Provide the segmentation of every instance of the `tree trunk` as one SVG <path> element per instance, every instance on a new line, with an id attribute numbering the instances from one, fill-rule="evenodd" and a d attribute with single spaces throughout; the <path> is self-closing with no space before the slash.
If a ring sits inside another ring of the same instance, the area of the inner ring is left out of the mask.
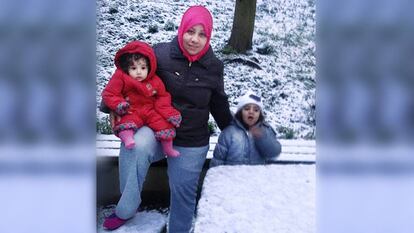
<path id="1" fill-rule="evenodd" d="M 235 13 L 234 15 L 233 26 L 229 42 L 228 41 L 228 46 L 240 53 L 243 53 L 252 48 L 252 40 L 254 28 L 255 15 L 256 11 L 256 4 L 257 0 L 236 0 Z"/>

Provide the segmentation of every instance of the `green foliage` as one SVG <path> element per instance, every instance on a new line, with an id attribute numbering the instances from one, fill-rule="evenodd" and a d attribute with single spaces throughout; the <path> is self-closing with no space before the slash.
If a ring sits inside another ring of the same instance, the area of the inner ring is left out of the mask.
<path id="1" fill-rule="evenodd" d="M 312 131 L 308 133 L 304 136 L 304 139 L 309 140 L 315 140 L 316 139 L 315 130 Z"/>
<path id="2" fill-rule="evenodd" d="M 313 126 L 316 126 L 316 106 L 314 102 L 310 103 L 308 103 L 307 107 L 304 109 L 307 113 L 306 124 Z"/>
<path id="3" fill-rule="evenodd" d="M 236 54 L 238 53 L 235 49 L 230 46 L 226 45 L 222 50 L 222 53 L 225 54 Z"/>
<path id="4" fill-rule="evenodd" d="M 266 43 L 264 44 L 260 47 L 259 47 L 256 49 L 257 53 L 264 55 L 272 54 L 275 50 L 271 44 L 270 43 Z"/>
<path id="5" fill-rule="evenodd" d="M 164 30 L 169 31 L 175 31 L 176 29 L 176 27 L 173 21 L 169 20 L 165 23 L 164 28 Z"/>
<path id="6" fill-rule="evenodd" d="M 293 129 L 287 127 L 281 126 L 277 128 L 278 133 L 279 133 L 283 136 L 280 138 L 287 139 L 294 139 L 295 137 L 295 133 Z"/>
<path id="7" fill-rule="evenodd" d="M 208 127 L 210 135 L 214 134 L 215 132 L 216 134 L 216 129 L 217 127 L 215 123 L 216 122 L 209 121 L 208 123 Z"/>
<path id="8" fill-rule="evenodd" d="M 113 14 L 118 13 L 118 9 L 111 7 L 109 10 L 109 14 Z"/>
<path id="9" fill-rule="evenodd" d="M 106 116 L 101 119 L 96 118 L 96 131 L 97 133 L 106 134 L 113 134 L 112 128 L 110 124 L 109 117 L 110 116 Z"/>
<path id="10" fill-rule="evenodd" d="M 150 25 L 148 29 L 148 33 L 152 33 L 153 34 L 158 32 L 158 26 L 155 24 L 151 24 L 153 25 Z"/>
<path id="11" fill-rule="evenodd" d="M 142 34 L 139 34 L 135 35 L 136 36 L 130 38 L 128 42 L 130 42 L 140 40 L 144 40 L 144 36 Z"/>

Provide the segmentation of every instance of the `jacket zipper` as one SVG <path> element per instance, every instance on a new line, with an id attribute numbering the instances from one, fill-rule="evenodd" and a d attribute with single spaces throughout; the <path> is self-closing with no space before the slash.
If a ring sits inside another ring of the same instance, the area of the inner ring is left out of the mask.
<path id="1" fill-rule="evenodd" d="M 188 67 L 188 68 L 185 75 L 183 76 L 184 80 L 188 80 L 188 78 L 190 71 L 192 63 L 193 62 L 189 62 Z"/>
<path id="2" fill-rule="evenodd" d="M 251 155 L 250 151 L 251 153 L 250 148 L 250 142 L 249 131 L 245 131 L 247 138 L 247 143 L 248 141 L 247 146 L 247 150 L 248 154 L 247 155 L 248 161 L 249 163 L 251 162 L 250 153 Z"/>

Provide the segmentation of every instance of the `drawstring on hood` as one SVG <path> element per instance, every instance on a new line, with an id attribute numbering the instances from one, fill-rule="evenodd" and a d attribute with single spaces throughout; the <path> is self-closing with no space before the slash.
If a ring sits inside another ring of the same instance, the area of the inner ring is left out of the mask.
<path id="1" fill-rule="evenodd" d="M 191 62 L 199 60 L 208 50 L 210 46 L 210 40 L 213 27 L 213 20 L 211 15 L 208 9 L 202 6 L 192 6 L 184 13 L 181 22 L 180 26 L 178 30 L 178 38 L 179 46 L 185 57 Z M 184 49 L 183 44 L 183 34 L 189 30 L 192 26 L 199 24 L 203 26 L 207 39 L 206 45 L 204 47 L 198 54 L 191 55 Z"/>

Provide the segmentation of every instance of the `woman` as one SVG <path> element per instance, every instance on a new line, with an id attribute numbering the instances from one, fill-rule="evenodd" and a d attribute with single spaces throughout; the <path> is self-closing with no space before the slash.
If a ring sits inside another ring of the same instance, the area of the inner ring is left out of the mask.
<path id="1" fill-rule="evenodd" d="M 210 163 L 210 167 L 221 165 L 248 165 L 265 164 L 276 159 L 279 155 L 281 151 L 281 145 L 277 139 L 275 131 L 270 125 L 265 122 L 263 110 L 263 105 L 260 97 L 252 92 L 249 92 L 238 99 L 237 111 L 235 115 L 235 118 L 231 125 L 221 132 L 213 154 L 213 158 Z"/>
<path id="2" fill-rule="evenodd" d="M 230 124 L 232 118 L 227 97 L 224 91 L 223 72 L 223 63 L 216 58 L 210 46 L 210 41 L 213 25 L 211 13 L 204 7 L 200 6 L 192 6 L 183 15 L 177 36 L 171 42 L 158 44 L 153 47 L 157 58 L 157 74 L 163 81 L 167 90 L 171 95 L 173 106 L 182 114 L 181 126 L 176 129 L 176 137 L 174 141 L 174 147 L 181 155 L 177 157 L 167 157 L 168 173 L 171 196 L 170 202 L 169 233 L 190 232 L 196 203 L 196 194 L 199 176 L 203 166 L 209 147 L 209 138 L 208 121 L 210 112 L 213 116 L 221 130 Z M 115 229 L 124 224 L 128 219 L 133 217 L 141 202 L 140 195 L 146 174 L 151 163 L 164 158 L 160 145 L 155 138 L 153 131 L 147 127 L 142 127 L 135 133 L 135 149 L 127 151 L 121 143 L 119 162 L 121 197 L 118 203 L 114 214 L 107 218 L 104 223 L 104 227 L 108 229 Z"/>

